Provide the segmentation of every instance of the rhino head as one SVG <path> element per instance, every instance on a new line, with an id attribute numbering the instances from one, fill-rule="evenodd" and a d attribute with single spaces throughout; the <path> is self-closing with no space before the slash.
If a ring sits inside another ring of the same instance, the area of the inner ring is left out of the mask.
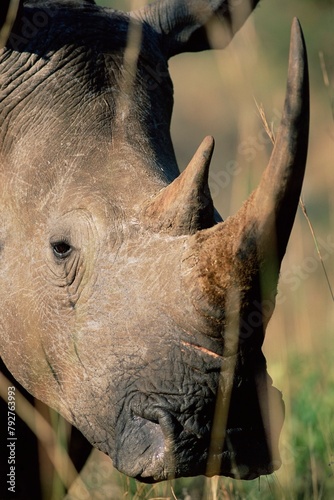
<path id="1" fill-rule="evenodd" d="M 272 385 L 261 348 L 267 323 L 273 312 L 280 265 L 291 232 L 304 174 L 308 137 L 308 84 L 306 54 L 298 20 L 293 23 L 285 109 L 272 155 L 258 186 L 235 215 L 223 222 L 214 209 L 208 185 L 208 171 L 214 143 L 211 137 L 205 138 L 184 173 L 179 174 L 169 133 L 172 105 L 172 86 L 166 61 L 178 53 L 225 46 L 258 2 L 160 0 L 136 12 L 124 13 L 98 7 L 91 1 L 33 1 L 23 4 L 5 48 L 0 52 L 1 181 L 0 204 L 0 301 L 1 357 L 12 374 L 29 392 L 65 416 L 92 444 L 109 455 L 119 471 L 147 482 L 197 474 L 220 475 L 250 479 L 279 468 L 278 441 L 284 414 L 281 394 Z"/>

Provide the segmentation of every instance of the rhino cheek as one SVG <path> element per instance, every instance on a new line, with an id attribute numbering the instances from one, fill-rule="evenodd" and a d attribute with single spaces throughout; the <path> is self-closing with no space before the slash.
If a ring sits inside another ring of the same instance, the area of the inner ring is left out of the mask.
<path id="1" fill-rule="evenodd" d="M 23 258 L 7 259 L 8 255 L 4 251 L 4 257 L 12 263 L 2 268 L 2 273 L 4 286 L 1 291 L 0 301 L 6 313 L 1 320 L 1 356 L 4 362 L 15 378 L 31 393 L 39 399 L 60 412 L 65 416 L 71 417 L 62 392 L 62 385 L 65 381 L 69 382 L 76 372 L 75 368 L 77 361 L 69 333 L 69 324 L 68 311 L 63 318 L 57 309 L 52 307 L 56 300 L 50 293 L 50 288 L 46 286 L 39 272 L 39 267 L 36 262 L 36 268 L 27 264 Z M 76 376 L 80 377 L 79 366 Z M 8 276 L 13 276 L 8 282 Z"/>

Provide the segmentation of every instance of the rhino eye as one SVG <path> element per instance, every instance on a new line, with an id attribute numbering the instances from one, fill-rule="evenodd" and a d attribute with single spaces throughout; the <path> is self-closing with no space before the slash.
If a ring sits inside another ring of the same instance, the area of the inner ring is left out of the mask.
<path id="1" fill-rule="evenodd" d="M 69 256 L 72 251 L 72 247 L 66 242 L 64 241 L 60 241 L 51 244 L 54 255 L 59 259 L 63 259 Z"/>

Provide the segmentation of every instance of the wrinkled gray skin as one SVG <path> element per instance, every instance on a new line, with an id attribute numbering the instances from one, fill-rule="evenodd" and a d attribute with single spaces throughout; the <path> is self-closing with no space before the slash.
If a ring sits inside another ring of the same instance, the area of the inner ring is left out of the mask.
<path id="1" fill-rule="evenodd" d="M 129 15 L 99 8 L 91 2 L 73 2 L 29 2 L 21 13 L 7 46 L 0 53 L 1 182 L 0 203 L 0 245 L 1 357 L 15 378 L 32 394 L 62 414 L 84 434 L 92 444 L 108 454 L 120 471 L 144 481 L 157 481 L 175 477 L 201 474 L 251 478 L 274 471 L 280 464 L 277 446 L 283 418 L 283 405 L 280 393 L 272 387 L 261 348 L 265 328 L 273 309 L 279 266 L 290 233 L 302 180 L 306 153 L 300 153 L 298 176 L 285 188 L 291 198 L 275 227 L 281 244 L 273 250 L 274 233 L 270 200 L 255 192 L 236 216 L 217 226 L 205 179 L 199 181 L 201 194 L 182 200 L 182 189 L 154 205 L 154 197 L 179 175 L 169 131 L 173 99 L 167 61 L 170 56 L 186 50 L 208 49 L 204 31 L 199 27 L 211 16 L 201 10 L 197 24 L 188 16 L 182 2 L 163 1 L 132 15 L 132 38 L 142 29 L 142 39 L 138 62 L 135 49 L 126 50 Z M 200 2 L 204 10 L 218 7 L 229 22 L 221 25 L 223 47 L 245 19 L 232 20 L 224 2 Z M 209 138 L 198 155 L 205 178 L 212 146 Z M 303 152 L 307 146 L 307 131 L 302 131 Z M 260 313 L 263 299 L 272 306 Z M 168 219 L 159 211 L 167 203 Z M 269 213 L 268 220 L 262 220 L 261 213 Z M 288 223 L 284 211 L 291 213 Z"/>

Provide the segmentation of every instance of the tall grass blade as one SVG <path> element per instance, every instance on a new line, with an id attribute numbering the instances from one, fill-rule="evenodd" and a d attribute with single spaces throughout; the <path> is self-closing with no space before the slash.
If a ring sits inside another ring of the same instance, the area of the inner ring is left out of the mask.
<path id="1" fill-rule="evenodd" d="M 333 302 L 334 302 L 334 296 L 333 289 L 331 285 L 327 271 L 324 263 L 315 232 L 311 221 L 307 213 L 306 207 L 302 199 L 300 197 L 299 204 L 306 219 L 314 242 L 317 253 L 318 256 L 323 269 L 328 286 Z"/>

